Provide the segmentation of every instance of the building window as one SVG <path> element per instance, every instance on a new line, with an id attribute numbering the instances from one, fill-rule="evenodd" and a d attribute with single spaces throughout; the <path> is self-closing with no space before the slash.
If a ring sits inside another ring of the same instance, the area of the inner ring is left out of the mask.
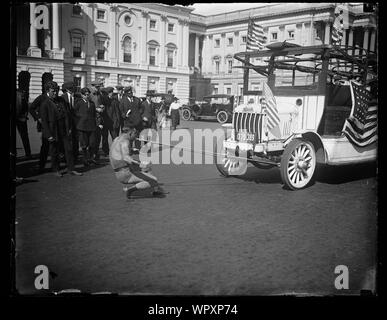
<path id="1" fill-rule="evenodd" d="M 227 95 L 231 95 L 231 88 L 227 87 L 229 88 L 226 88 L 226 93 Z"/>
<path id="2" fill-rule="evenodd" d="M 173 55 L 174 51 L 170 49 L 168 49 L 167 52 L 167 66 L 169 67 L 173 67 Z"/>
<path id="3" fill-rule="evenodd" d="M 97 49 L 97 60 L 105 60 L 105 41 L 103 40 L 97 39 L 96 43 Z"/>
<path id="4" fill-rule="evenodd" d="M 130 26 L 132 21 L 131 17 L 129 16 L 131 15 L 125 15 L 124 20 L 125 24 L 128 26 Z"/>
<path id="5" fill-rule="evenodd" d="M 172 23 L 168 23 L 168 32 L 174 32 L 174 24 Z"/>
<path id="6" fill-rule="evenodd" d="M 278 36 L 277 32 L 272 32 L 271 35 L 271 41 L 276 41 L 277 40 L 277 36 Z"/>
<path id="7" fill-rule="evenodd" d="M 149 48 L 149 65 L 155 66 L 156 64 L 156 48 Z"/>
<path id="8" fill-rule="evenodd" d="M 220 47 L 220 39 L 215 39 L 215 47 Z"/>
<path id="9" fill-rule="evenodd" d="M 295 31 L 293 30 L 289 30 L 288 33 L 288 39 L 294 39 L 295 37 Z"/>
<path id="10" fill-rule="evenodd" d="M 228 38 L 228 46 L 233 46 L 233 38 Z"/>
<path id="11" fill-rule="evenodd" d="M 215 73 L 218 74 L 219 74 L 220 66 L 220 61 L 215 61 Z"/>
<path id="12" fill-rule="evenodd" d="M 72 10 L 72 14 L 75 16 L 81 16 L 82 10 L 80 5 L 73 5 Z"/>
<path id="13" fill-rule="evenodd" d="M 231 59 L 227 61 L 228 63 L 228 73 L 232 73 L 232 70 L 233 62 Z"/>
<path id="14" fill-rule="evenodd" d="M 81 57 L 81 51 L 82 53 L 81 46 L 82 38 L 79 36 L 73 36 L 72 38 L 73 56 L 74 57 Z"/>
<path id="15" fill-rule="evenodd" d="M 247 36 L 242 36 L 242 43 L 246 43 L 247 41 Z"/>
<path id="16" fill-rule="evenodd" d="M 218 94 L 218 89 L 219 88 L 215 87 L 213 89 L 213 94 Z"/>
<path id="17" fill-rule="evenodd" d="M 152 30 L 156 30 L 156 20 L 150 20 L 150 29 Z"/>
<path id="18" fill-rule="evenodd" d="M 131 47 L 131 38 L 128 36 L 124 38 L 123 45 L 123 61 L 126 62 L 130 63 L 132 62 Z"/>
<path id="19" fill-rule="evenodd" d="M 101 20 L 105 21 L 105 10 L 97 10 L 97 20 Z"/>

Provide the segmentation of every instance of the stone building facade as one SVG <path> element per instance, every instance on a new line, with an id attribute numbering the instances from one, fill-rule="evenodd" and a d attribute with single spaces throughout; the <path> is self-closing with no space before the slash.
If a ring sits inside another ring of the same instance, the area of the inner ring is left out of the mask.
<path id="1" fill-rule="evenodd" d="M 190 96 L 199 99 L 208 94 L 226 94 L 241 95 L 243 88 L 243 69 L 233 67 L 242 65 L 232 57 L 234 53 L 246 51 L 246 40 L 249 17 L 253 18 L 263 27 L 268 43 L 287 41 L 304 46 L 325 44 L 329 44 L 331 40 L 332 25 L 334 20 L 335 3 L 273 3 L 263 7 L 237 11 L 209 16 L 202 16 L 192 13 L 190 27 L 190 66 L 194 67 L 195 72 L 191 74 L 190 89 Z M 377 52 L 377 31 L 376 18 L 374 13 L 363 12 L 363 4 L 339 4 L 343 10 L 345 32 L 341 44 L 352 48 L 354 45 Z M 256 90 L 262 88 L 263 77 L 253 71 L 251 74 L 249 88 Z M 359 49 L 350 49 L 349 54 L 357 54 Z"/>
<path id="2" fill-rule="evenodd" d="M 42 92 L 42 84 L 47 79 L 52 79 L 60 84 L 67 81 L 74 81 L 80 88 L 97 79 L 104 80 L 105 86 L 132 85 L 137 96 L 142 96 L 149 90 L 166 93 L 171 91 L 185 103 L 189 98 L 201 99 L 204 95 L 216 93 L 240 95 L 243 89 L 243 70 L 234 67 L 240 65 L 232 56 L 237 52 L 245 51 L 248 19 L 252 17 L 262 25 L 270 43 L 284 40 L 302 45 L 316 45 L 330 42 L 332 25 L 334 20 L 335 3 L 272 3 L 262 7 L 208 16 L 195 15 L 192 9 L 178 5 L 172 6 L 153 3 L 128 4 L 124 3 L 29 3 L 15 6 L 16 46 L 16 85 L 28 91 L 30 101 Z M 377 51 L 377 30 L 375 13 L 364 13 L 362 4 L 343 4 L 345 30 L 342 44 L 348 46 L 357 45 L 366 49 Z M 250 79 L 253 90 L 262 86 L 263 79 L 256 75 Z"/>

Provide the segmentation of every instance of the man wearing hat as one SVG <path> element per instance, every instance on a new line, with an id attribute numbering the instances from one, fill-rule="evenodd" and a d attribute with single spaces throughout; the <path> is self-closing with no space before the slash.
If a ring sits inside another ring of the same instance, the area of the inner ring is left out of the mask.
<path id="1" fill-rule="evenodd" d="M 48 98 L 44 100 L 40 108 L 40 112 L 42 127 L 42 134 L 49 142 L 49 148 L 51 157 L 52 167 L 58 177 L 62 177 L 62 173 L 60 172 L 59 151 L 60 146 L 63 145 L 67 164 L 67 167 L 70 174 L 79 176 L 83 174 L 75 171 L 72 152 L 71 133 L 71 116 L 66 108 L 64 100 L 62 97 L 58 97 L 59 88 L 56 82 L 50 81 L 45 84 L 45 91 Z"/>
<path id="2" fill-rule="evenodd" d="M 79 146 L 78 133 L 76 127 L 77 118 L 75 113 L 74 106 L 74 83 L 72 82 L 66 82 L 62 84 L 62 93 L 63 91 L 62 98 L 64 99 L 66 108 L 67 108 L 71 118 L 72 141 L 73 153 L 75 163 L 79 155 Z"/>
<path id="3" fill-rule="evenodd" d="M 136 129 L 138 134 L 142 131 L 142 115 L 141 100 L 133 95 L 132 87 L 124 87 L 124 95 L 120 103 L 120 112 L 121 116 L 124 120 L 123 126 L 132 129 Z M 135 142 L 136 146 L 136 150 L 140 148 L 140 142 L 136 140 Z"/>
<path id="4" fill-rule="evenodd" d="M 101 99 L 101 88 L 104 84 L 100 81 L 96 80 L 90 83 L 91 87 L 91 94 L 89 95 L 89 99 L 94 103 L 97 113 L 96 112 L 96 117 L 98 120 L 99 124 L 96 129 L 95 134 L 95 152 L 93 156 L 94 156 L 95 160 L 99 160 L 99 148 L 101 141 L 103 125 L 104 125 L 103 121 L 103 117 L 102 113 L 104 112 L 105 106 L 102 104 Z"/>
<path id="5" fill-rule="evenodd" d="M 156 129 L 156 118 L 155 114 L 154 105 L 151 100 L 152 94 L 149 92 L 147 92 L 145 101 L 143 101 L 141 105 L 142 109 L 142 114 L 143 128 L 149 128 Z"/>
<path id="6" fill-rule="evenodd" d="M 84 166 L 88 166 L 92 163 L 97 164 L 94 158 L 95 150 L 95 133 L 96 129 L 99 124 L 99 118 L 96 117 L 96 109 L 94 104 L 89 98 L 90 93 L 90 89 L 86 87 L 83 87 L 80 92 L 82 98 L 78 99 L 75 104 L 75 111 L 78 119 L 77 124 L 77 129 L 79 133 L 79 139 L 80 145 L 82 149 L 84 159 L 83 160 Z"/>
<path id="7" fill-rule="evenodd" d="M 118 101 L 113 101 L 112 97 L 114 89 L 113 87 L 108 87 L 104 88 L 101 88 L 101 103 L 105 106 L 104 111 L 101 113 L 103 121 L 102 136 L 102 149 L 106 157 L 109 155 L 109 148 L 108 139 L 109 131 L 113 141 L 118 136 L 119 132 L 120 120 L 120 116 L 118 104 Z"/>
<path id="8" fill-rule="evenodd" d="M 157 178 L 150 173 L 150 163 L 145 163 L 137 161 L 130 156 L 131 146 L 137 135 L 136 129 L 132 129 L 124 127 L 121 134 L 112 143 L 109 156 L 111 166 L 115 172 L 116 177 L 121 183 L 125 185 L 124 190 L 128 199 L 130 199 L 133 192 L 137 190 L 149 189 L 149 188 L 153 190 L 152 195 L 158 197 L 164 196 L 164 194 L 159 186 Z"/>

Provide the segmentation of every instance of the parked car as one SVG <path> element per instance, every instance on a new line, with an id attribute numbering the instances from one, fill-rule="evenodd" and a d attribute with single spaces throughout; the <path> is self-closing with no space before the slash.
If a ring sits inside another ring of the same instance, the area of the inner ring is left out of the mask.
<path id="1" fill-rule="evenodd" d="M 182 106 L 182 119 L 185 120 L 211 119 L 216 120 L 222 124 L 231 121 L 234 104 L 234 96 L 230 95 L 222 94 L 215 95 L 211 95 L 203 97 L 203 101 L 198 101 L 190 102 L 190 104 Z"/>
<path id="2" fill-rule="evenodd" d="M 351 57 L 347 52 L 353 49 L 334 45 L 326 45 L 302 47 L 294 44 L 281 43 L 267 46 L 267 50 L 237 53 L 233 57 L 243 64 L 242 68 L 253 69 L 266 79 L 261 90 L 250 90 L 244 87 L 244 95 L 257 97 L 250 102 L 250 97 L 234 109 L 232 124 L 222 125 L 230 127 L 231 135 L 216 146 L 214 154 L 217 168 L 223 176 L 230 176 L 241 166 L 250 163 L 259 168 L 279 167 L 282 181 L 288 189 L 297 190 L 311 185 L 315 176 L 316 164 L 337 165 L 355 164 L 376 160 L 377 154 L 377 58 L 376 53 L 362 49 L 360 55 Z M 254 58 L 265 61 L 266 65 L 253 65 Z M 279 121 L 268 127 L 274 117 L 276 107 Z M 249 72 L 245 72 L 244 83 L 249 83 Z M 238 158 L 242 153 L 244 161 Z M 283 81 L 285 73 L 289 77 Z"/>

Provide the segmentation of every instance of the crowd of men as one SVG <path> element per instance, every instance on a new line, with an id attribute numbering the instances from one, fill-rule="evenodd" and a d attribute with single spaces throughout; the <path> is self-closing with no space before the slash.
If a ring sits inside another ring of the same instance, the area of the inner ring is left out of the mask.
<path id="1" fill-rule="evenodd" d="M 62 85 L 62 92 L 60 96 L 58 83 L 49 80 L 44 86 L 44 92 L 33 101 L 28 110 L 37 123 L 37 130 L 42 133 L 42 141 L 39 162 L 39 171 L 43 173 L 49 154 L 51 158 L 52 169 L 59 178 L 63 176 L 60 166 L 61 156 L 64 156 L 67 166 L 67 170 L 70 174 L 78 176 L 83 174 L 75 169 L 74 165 L 78 160 L 79 156 L 82 155 L 83 166 L 97 165 L 100 157 L 99 147 L 102 141 L 102 152 L 105 157 L 109 157 L 109 146 L 108 139 L 109 133 L 113 141 L 118 136 L 123 128 L 135 129 L 137 133 L 146 128 L 158 129 L 161 125 L 157 115 L 170 115 L 174 113 L 163 99 L 160 104 L 153 103 L 149 92 L 144 100 L 134 96 L 131 87 L 116 86 L 116 87 L 103 87 L 102 82 L 94 81 L 88 86 L 76 91 L 73 82 L 67 82 Z M 134 150 L 139 149 L 139 141 L 136 141 Z M 27 157 L 31 150 L 25 148 Z M 19 125 L 23 130 L 25 126 Z"/>

